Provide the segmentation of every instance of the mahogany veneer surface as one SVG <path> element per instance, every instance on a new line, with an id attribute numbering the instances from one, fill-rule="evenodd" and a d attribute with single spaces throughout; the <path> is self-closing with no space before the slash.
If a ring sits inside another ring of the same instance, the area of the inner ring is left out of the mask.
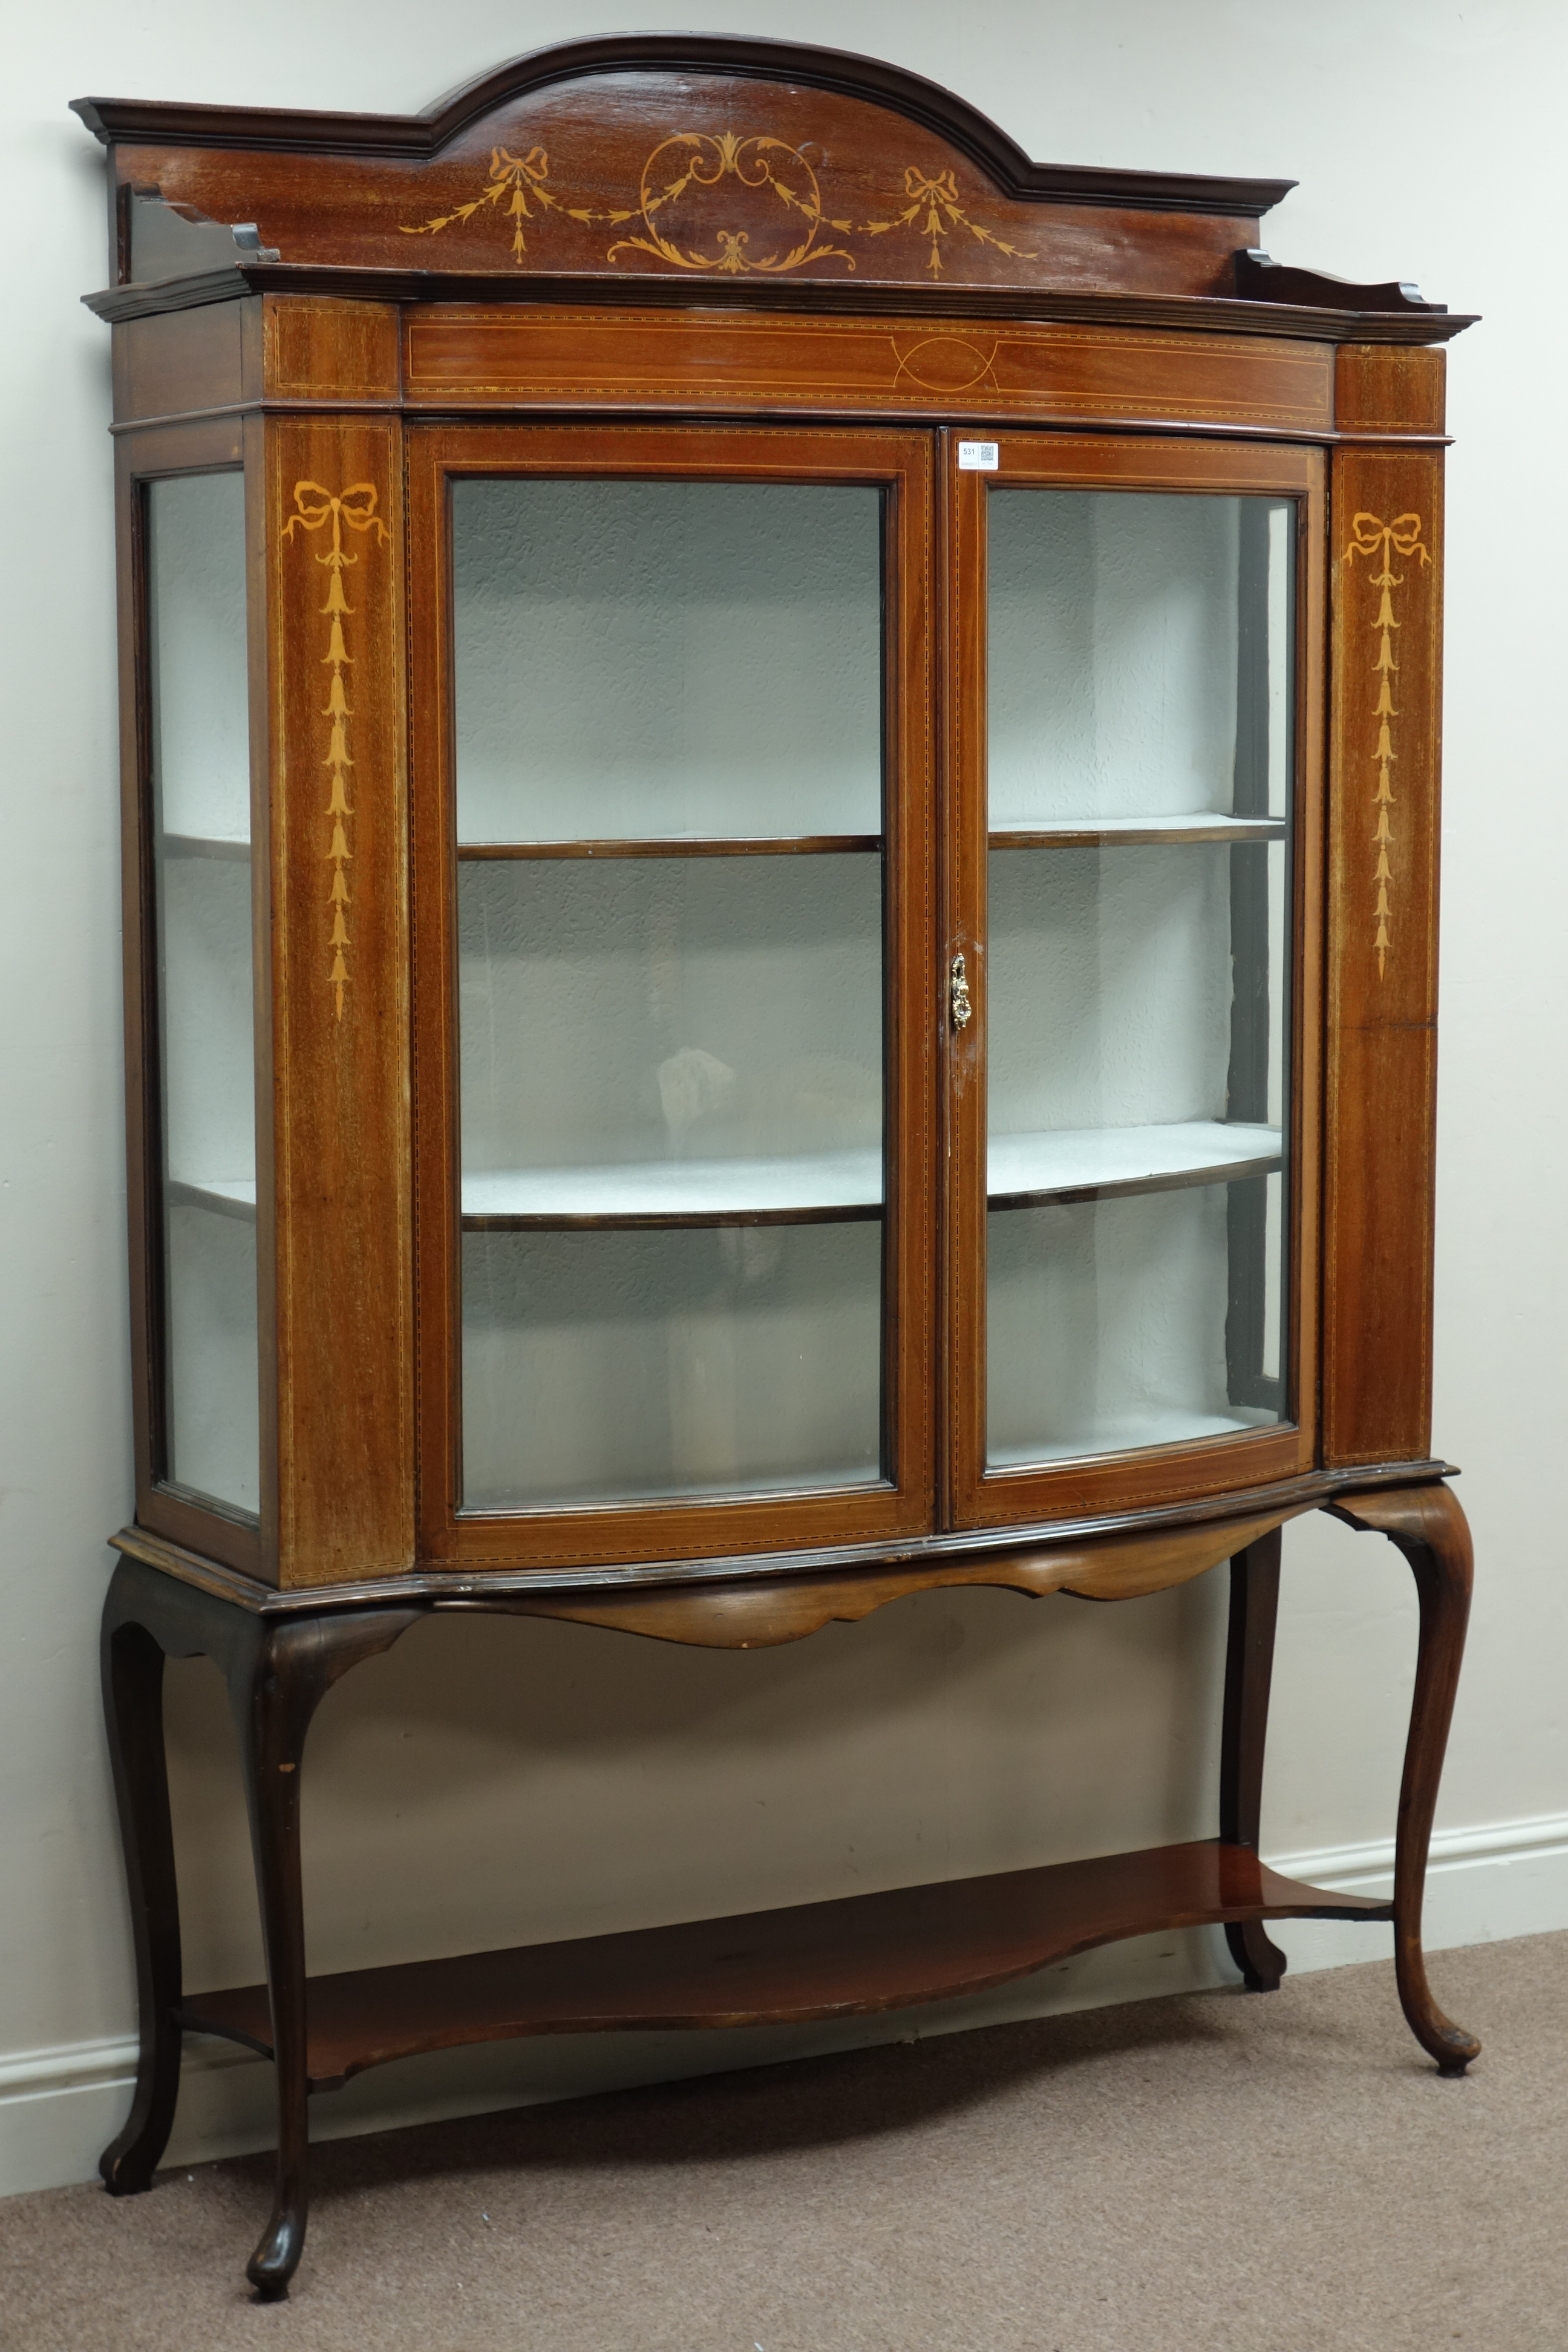
<path id="1" fill-rule="evenodd" d="M 309 2079 L 312 2090 L 332 2089 L 361 2070 L 421 2051 L 549 2032 L 734 2026 L 871 2013 L 986 1990 L 1100 1943 L 1173 1927 L 1294 1916 L 1389 1918 L 1392 1906 L 1373 1899 L 1328 1894 L 1279 1875 L 1241 1847 L 1209 1841 L 661 1927 L 318 1977 L 309 1981 Z M 184 2005 L 185 2029 L 216 2032 L 273 2054 L 267 1987 L 257 1984 L 195 1996 Z"/>

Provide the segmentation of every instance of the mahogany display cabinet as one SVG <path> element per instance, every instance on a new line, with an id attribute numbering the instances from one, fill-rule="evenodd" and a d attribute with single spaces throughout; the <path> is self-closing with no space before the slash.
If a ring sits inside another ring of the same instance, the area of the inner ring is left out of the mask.
<path id="1" fill-rule="evenodd" d="M 79 100 L 110 157 L 113 367 L 118 475 L 136 1508 L 106 1604 L 103 1676 L 135 1921 L 143 2051 L 132 2118 L 102 2164 L 115 2191 L 144 2188 L 169 2135 L 184 2030 L 230 2035 L 276 2062 L 278 2204 L 248 2273 L 263 2294 L 285 2292 L 304 2237 L 307 2095 L 410 2052 L 515 2034 L 836 2018 L 993 1986 L 1100 1941 L 1216 1923 L 1253 1989 L 1279 1982 L 1274 1917 L 1392 1919 L 1405 2016 L 1444 2073 L 1479 2047 L 1434 2005 L 1419 1947 L 1423 1874 L 1468 1601 L 1470 1545 L 1429 1429 L 1444 341 L 1467 323 L 1404 285 L 1354 286 L 1268 261 L 1258 222 L 1290 184 L 1039 166 L 956 98 L 885 64 L 773 43 L 649 37 L 575 44 L 516 62 L 415 118 Z M 1232 1601 L 1216 1838 L 722 1920 L 306 1979 L 299 1846 L 301 1749 L 324 1690 L 432 1611 L 511 1611 L 721 1646 L 786 1642 L 927 1587 L 977 1584 L 1113 1600 L 1169 1588 L 1228 1561 Z M 1257 1834 L 1282 1526 L 1320 1507 L 1401 1547 L 1420 1587 L 1420 1646 L 1391 1904 L 1299 1885 L 1261 1864 Z M 268 1982 L 202 1993 L 184 1988 L 160 1704 L 163 1659 L 199 1652 L 223 1669 L 242 1740 Z"/>

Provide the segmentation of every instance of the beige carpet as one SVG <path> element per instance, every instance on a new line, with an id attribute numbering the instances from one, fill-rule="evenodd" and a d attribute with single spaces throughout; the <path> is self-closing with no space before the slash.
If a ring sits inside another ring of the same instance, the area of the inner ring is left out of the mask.
<path id="1" fill-rule="evenodd" d="M 1176 1999 L 322 2146 L 306 2257 L 288 2304 L 249 2302 L 242 2265 L 268 2210 L 266 2163 L 250 2158 L 162 2179 L 149 2196 L 119 2201 L 86 2186 L 0 2203 L 0 2343 L 19 2352 L 1562 2352 L 1568 2336 L 1568 1935 L 1439 1954 L 1432 1968 L 1440 1999 L 1488 2044 L 1468 2081 L 1441 2081 L 1405 2033 L 1384 1963 L 1306 1976 L 1268 1998 L 1223 1993 Z"/>

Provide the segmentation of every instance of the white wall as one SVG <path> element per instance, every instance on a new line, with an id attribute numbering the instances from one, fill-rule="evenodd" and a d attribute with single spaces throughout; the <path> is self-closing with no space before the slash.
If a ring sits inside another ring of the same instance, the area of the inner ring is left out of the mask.
<path id="1" fill-rule="evenodd" d="M 1480 1553 L 1479 1597 L 1440 1812 L 1447 1861 L 1432 1895 L 1437 1942 L 1568 1924 L 1568 1749 L 1560 1723 L 1568 1588 L 1553 1499 L 1568 1240 L 1561 1210 L 1564 751 L 1558 709 L 1568 594 L 1559 414 L 1564 350 L 1551 272 L 1568 21 L 1558 1 L 1339 0 L 799 0 L 792 12 L 708 0 L 709 25 L 836 43 L 893 58 L 963 91 L 1041 158 L 1300 178 L 1265 233 L 1275 256 L 1374 279 L 1401 274 L 1487 320 L 1453 350 L 1436 1444 L 1459 1463 Z M 76 302 L 105 279 L 101 154 L 64 109 L 78 92 L 405 110 L 521 48 L 619 25 L 665 26 L 662 9 L 473 1 L 458 17 L 404 0 L 275 0 L 265 20 L 180 0 L 140 11 L 89 0 L 69 10 L 10 13 L 0 100 L 7 246 L 0 476 L 4 488 L 3 1165 L 0 1169 L 0 2179 L 11 2186 L 82 2176 L 122 2114 L 133 1988 L 96 1689 L 95 1630 L 112 1530 L 131 1510 L 121 1124 L 108 335 Z M 569 1627 L 427 1625 L 333 1696 L 319 1718 L 307 1818 L 314 1964 L 330 1967 L 955 1874 L 1208 1829 L 1222 1595 L 1208 1584 L 1111 1612 L 988 1593 L 918 1599 L 783 1653 L 696 1654 Z M 1291 1529 L 1265 1845 L 1365 1883 L 1385 1864 L 1415 1627 L 1408 1577 L 1390 1548 L 1317 1520 Z M 234 1980 L 257 1968 L 257 1940 L 230 1745 L 209 1668 L 173 1670 L 171 1716 L 192 1984 Z M 390 2070 L 345 2095 L 340 2124 L 802 2047 L 780 2034 L 721 2042 L 528 2048 Z M 1207 1942 L 1169 1937 L 1082 1963 L 1021 1998 L 1036 2007 L 1218 1976 Z M 264 2131 L 258 2066 L 193 2067 L 175 2147 L 189 2154 Z M 1303 1959 L 1342 1956 L 1350 1930 L 1285 1934 Z"/>

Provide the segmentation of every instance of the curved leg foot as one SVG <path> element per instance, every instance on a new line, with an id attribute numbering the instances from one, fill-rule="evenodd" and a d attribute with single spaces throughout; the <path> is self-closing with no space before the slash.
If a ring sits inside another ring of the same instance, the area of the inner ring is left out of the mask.
<path id="1" fill-rule="evenodd" d="M 1266 1734 L 1278 1606 L 1281 1536 L 1276 1529 L 1232 1558 L 1229 1620 L 1221 1754 L 1220 1833 L 1225 1842 L 1258 1850 Z M 1287 1967 L 1287 1957 L 1272 1943 L 1261 1921 L 1227 1924 L 1225 1939 L 1249 1992 L 1277 1990 Z"/>
<path id="2" fill-rule="evenodd" d="M 1413 2032 L 1444 2075 L 1459 2076 L 1482 2048 L 1478 2038 L 1448 2019 L 1432 1998 L 1421 1940 L 1422 1906 L 1432 1824 L 1462 1657 L 1473 1574 L 1472 1542 L 1462 1508 L 1448 1486 L 1440 1484 L 1366 1495 L 1331 1507 L 1334 1515 L 1358 1529 L 1383 1532 L 1397 1545 L 1413 1569 L 1421 1608 L 1417 1665 L 1398 1813 L 1394 1899 L 1396 1976 L 1403 2011 Z"/>
<path id="3" fill-rule="evenodd" d="M 291 2201 L 280 2180 L 273 2214 L 247 2266 L 247 2275 L 262 2302 L 285 2299 L 303 2251 L 307 2220 L 305 2185 L 302 2174 L 292 2186 Z"/>
<path id="4" fill-rule="evenodd" d="M 131 1580 L 121 1570 L 111 1582 L 104 1620 L 101 1654 L 103 1700 L 128 1880 L 139 1995 L 140 2055 L 133 2103 L 126 2126 L 100 2158 L 100 2171 L 110 2194 L 124 2195 L 146 2190 L 169 2138 L 178 2092 L 182 2040 L 179 2015 L 182 1990 L 178 1906 L 163 1740 L 163 1650 L 142 1624 L 120 1615 Z"/>
<path id="5" fill-rule="evenodd" d="M 1287 1956 L 1271 1941 L 1262 1922 L 1228 1923 L 1224 1931 L 1232 1959 L 1243 1974 L 1245 1989 L 1251 1993 L 1277 1990 L 1288 1966 Z"/>

